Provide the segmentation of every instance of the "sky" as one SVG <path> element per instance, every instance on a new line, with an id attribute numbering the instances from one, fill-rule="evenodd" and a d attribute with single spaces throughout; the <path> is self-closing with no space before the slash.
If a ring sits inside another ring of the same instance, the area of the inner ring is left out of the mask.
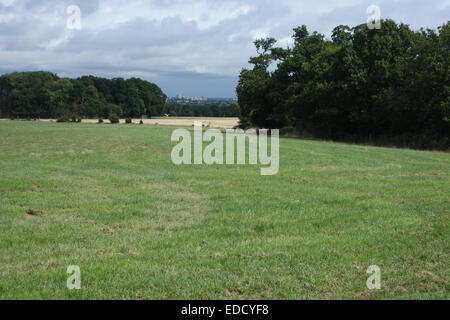
<path id="1" fill-rule="evenodd" d="M 90 75 L 106 77 L 137 77 L 156 83 L 170 97 L 180 93 L 186 96 L 235 97 L 235 90 L 240 70 L 248 66 L 248 59 L 256 53 L 253 43 L 256 39 L 269 36 L 278 39 L 278 45 L 285 46 L 291 44 L 292 29 L 304 24 L 312 31 L 317 31 L 329 37 L 334 26 L 343 24 L 354 26 L 366 22 L 369 16 L 367 9 L 371 4 L 380 7 L 381 19 L 390 18 L 410 25 L 413 29 L 426 28 L 434 29 L 450 20 L 450 0 L 315 0 L 239 0 L 24 0 L 0 0 L 0 74 L 18 71 L 32 71 L 43 70 L 55 73 L 62 77 L 78 77 L 82 75 Z M 74 4 L 80 9 L 80 28 L 74 28 L 74 12 L 67 9 Z"/>

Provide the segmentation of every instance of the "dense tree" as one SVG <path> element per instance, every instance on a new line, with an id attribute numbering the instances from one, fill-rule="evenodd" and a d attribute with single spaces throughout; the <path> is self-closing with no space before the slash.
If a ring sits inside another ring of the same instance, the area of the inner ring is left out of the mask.
<path id="1" fill-rule="evenodd" d="M 315 32 L 310 34 L 305 26 L 294 29 L 292 48 L 277 48 L 272 38 L 255 41 L 258 56 L 250 58 L 251 69 L 242 69 L 237 88 L 241 126 L 269 127 L 276 128 L 289 127 L 301 134 L 306 134 L 322 138 L 362 142 L 372 142 L 422 148 L 441 148 L 446 149 L 450 148 L 449 69 L 450 23 L 446 24 L 436 30 L 425 30 L 413 31 L 405 24 L 397 24 L 391 20 L 384 20 L 379 30 L 369 30 L 365 24 L 352 28 L 340 25 L 333 30 L 331 40 Z M 274 63 L 278 64 L 275 69 L 269 66 Z"/>
<path id="2" fill-rule="evenodd" d="M 7 74 L 0 77 L 0 117 L 14 117 L 25 118 L 29 117 L 36 118 L 43 117 L 57 118 L 63 115 L 90 117 L 101 117 L 105 118 L 114 113 L 120 116 L 134 117 L 158 115 L 162 115 L 166 100 L 166 96 L 157 85 L 137 78 L 127 79 L 117 78 L 112 80 L 90 76 L 84 76 L 76 79 L 60 78 L 54 74 L 46 72 L 24 72 Z"/>

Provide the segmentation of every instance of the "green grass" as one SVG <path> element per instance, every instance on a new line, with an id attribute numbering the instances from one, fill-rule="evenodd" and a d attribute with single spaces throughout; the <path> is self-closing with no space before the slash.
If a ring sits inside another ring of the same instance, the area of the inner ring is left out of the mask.
<path id="1" fill-rule="evenodd" d="M 261 176 L 259 168 L 254 166 L 174 166 L 170 160 L 172 127 L 81 124 L 67 124 L 0 121 L 0 299 L 326 299 L 449 299 L 449 269 L 450 153 L 381 148 L 294 139 L 280 139 L 280 173 L 275 176 Z M 66 289 L 66 270 L 69 265 L 79 265 L 82 273 L 81 291 Z M 371 291 L 366 288 L 367 268 L 375 264 L 382 270 L 382 290 Z M 29 208 L 38 212 L 38 216 L 27 215 Z"/>

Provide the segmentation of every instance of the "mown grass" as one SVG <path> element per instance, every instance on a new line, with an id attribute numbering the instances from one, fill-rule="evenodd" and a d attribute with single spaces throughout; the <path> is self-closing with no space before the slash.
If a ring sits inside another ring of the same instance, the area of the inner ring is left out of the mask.
<path id="1" fill-rule="evenodd" d="M 261 176 L 258 166 L 176 166 L 172 164 L 170 136 L 174 128 L 156 126 L 37 123 L 0 120 L 0 299 L 330 299 L 449 299 L 449 259 L 450 157 L 448 153 L 381 148 L 294 139 L 280 139 L 280 173 L 275 176 Z M 378 264 L 382 272 L 382 290 L 371 291 L 366 288 L 367 267 Z M 66 270 L 69 265 L 79 265 L 82 273 L 81 291 L 66 289 Z M 34 209 L 35 216 L 26 213 Z"/>

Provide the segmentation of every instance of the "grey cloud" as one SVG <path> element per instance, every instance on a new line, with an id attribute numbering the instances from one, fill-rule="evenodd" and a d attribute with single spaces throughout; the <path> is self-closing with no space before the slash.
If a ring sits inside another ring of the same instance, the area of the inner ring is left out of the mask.
<path id="1" fill-rule="evenodd" d="M 252 44 L 255 36 L 265 34 L 281 39 L 290 39 L 294 27 L 306 24 L 311 31 L 318 31 L 328 36 L 336 25 L 345 24 L 352 26 L 366 22 L 366 9 L 373 1 L 348 0 L 344 3 L 328 0 L 318 3 L 306 1 L 287 1 L 249 0 L 241 1 L 197 0 L 129 0 L 125 2 L 116 0 L 17 0 L 11 5 L 5 7 L 4 0 L 0 2 L 0 71 L 5 72 L 45 69 L 66 76 L 78 76 L 88 74 L 110 77 L 122 77 L 138 76 L 158 83 L 169 96 L 181 93 L 188 95 L 233 96 L 238 74 L 242 67 L 246 67 L 249 57 L 255 53 Z M 381 9 L 383 17 L 410 24 L 413 28 L 426 27 L 434 28 L 446 22 L 450 14 L 450 1 L 437 1 L 401 0 L 395 1 L 381 0 L 377 2 Z M 82 13 L 82 30 L 66 30 L 67 6 L 73 4 L 80 6 Z M 226 12 L 240 7 L 244 8 L 235 15 Z M 151 11 L 161 12 L 162 17 Z"/>

